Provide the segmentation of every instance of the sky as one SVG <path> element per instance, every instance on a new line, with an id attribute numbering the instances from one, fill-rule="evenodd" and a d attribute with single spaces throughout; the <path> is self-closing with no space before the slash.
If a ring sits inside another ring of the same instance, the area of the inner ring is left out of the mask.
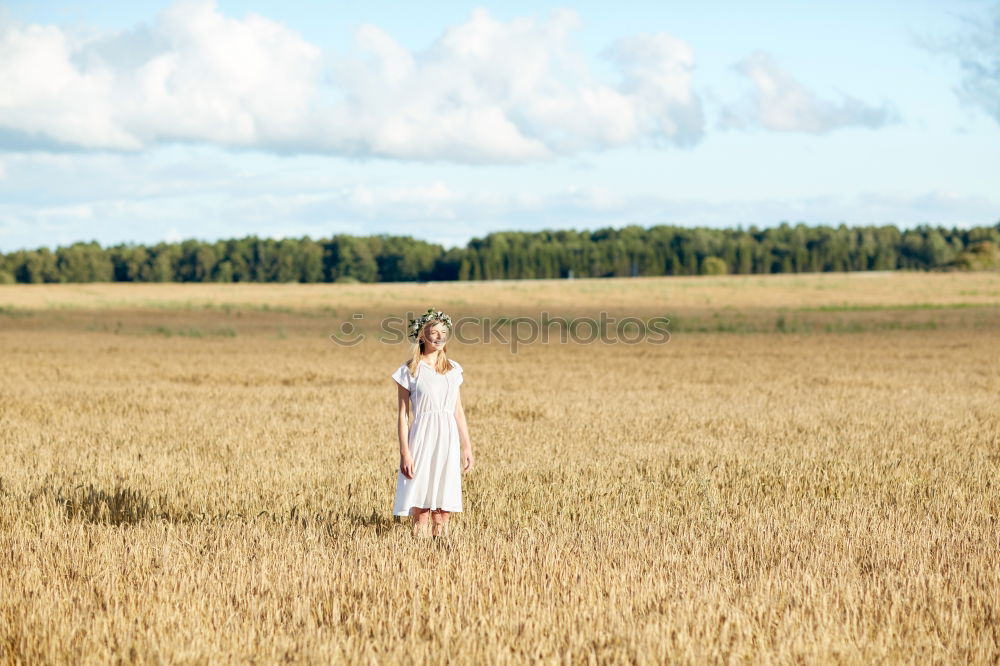
<path id="1" fill-rule="evenodd" d="M 494 231 L 637 226 L 768 227 L 786 223 L 965 227 L 1000 222 L 1000 3 L 991 0 L 622 2 L 529 3 L 281 1 L 179 0 L 175 2 L 0 1 L 0 252 L 96 240 L 103 245 L 256 236 L 325 238 L 337 233 L 408 235 L 453 248 Z"/>

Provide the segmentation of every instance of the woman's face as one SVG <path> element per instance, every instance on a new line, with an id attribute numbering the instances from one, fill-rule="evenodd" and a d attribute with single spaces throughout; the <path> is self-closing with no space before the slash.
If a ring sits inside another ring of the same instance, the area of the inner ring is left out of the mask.
<path id="1" fill-rule="evenodd" d="M 448 337 L 448 330 L 446 324 L 438 323 L 430 327 L 426 331 L 427 345 L 430 350 L 438 350 L 443 349 Z"/>

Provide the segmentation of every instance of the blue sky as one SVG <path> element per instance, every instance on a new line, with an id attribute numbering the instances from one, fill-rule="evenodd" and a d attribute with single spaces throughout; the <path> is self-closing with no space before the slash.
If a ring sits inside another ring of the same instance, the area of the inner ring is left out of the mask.
<path id="1" fill-rule="evenodd" d="M 783 222 L 965 226 L 995 224 L 1000 212 L 1000 4 L 973 0 L 889 2 L 647 2 L 551 4 L 375 3 L 221 1 L 65 3 L 38 1 L 0 3 L 0 185 L 0 251 L 93 239 L 106 244 L 199 238 L 401 233 L 452 246 L 496 230 L 643 225 L 770 226 Z"/>

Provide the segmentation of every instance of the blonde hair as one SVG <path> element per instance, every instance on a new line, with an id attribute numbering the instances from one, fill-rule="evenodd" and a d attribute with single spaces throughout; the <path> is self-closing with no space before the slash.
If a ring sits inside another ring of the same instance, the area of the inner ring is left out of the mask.
<path id="1" fill-rule="evenodd" d="M 413 346 L 411 358 L 405 362 L 409 370 L 411 376 L 415 376 L 421 360 L 422 346 L 422 342 L 426 340 L 427 331 L 432 327 L 438 324 L 445 325 L 439 321 L 433 320 L 427 322 L 419 331 L 418 338 Z M 448 343 L 451 338 L 451 330 L 448 328 L 448 334 L 445 343 L 438 352 L 435 365 L 435 370 L 439 373 L 444 373 L 450 371 L 453 367 L 452 363 L 447 357 L 447 351 Z"/>

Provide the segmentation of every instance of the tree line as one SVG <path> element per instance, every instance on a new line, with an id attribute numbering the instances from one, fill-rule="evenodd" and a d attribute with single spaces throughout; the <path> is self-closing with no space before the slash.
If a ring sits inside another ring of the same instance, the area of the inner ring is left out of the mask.
<path id="1" fill-rule="evenodd" d="M 0 254 L 0 283 L 135 282 L 371 282 L 728 274 L 755 274 L 840 271 L 985 269 L 1000 268 L 1000 221 L 996 225 L 964 229 L 920 226 L 902 231 L 894 226 L 837 227 L 782 224 L 774 228 L 722 229 L 660 225 L 644 228 L 633 224 L 620 229 L 517 231 L 495 232 L 450 249 L 408 236 L 375 235 L 367 236 L 338 235 L 314 240 L 309 237 L 276 239 L 253 236 L 212 242 L 193 240 L 149 245 L 126 243 L 102 248 L 96 241 L 75 243 L 52 250 L 46 247 Z"/>

